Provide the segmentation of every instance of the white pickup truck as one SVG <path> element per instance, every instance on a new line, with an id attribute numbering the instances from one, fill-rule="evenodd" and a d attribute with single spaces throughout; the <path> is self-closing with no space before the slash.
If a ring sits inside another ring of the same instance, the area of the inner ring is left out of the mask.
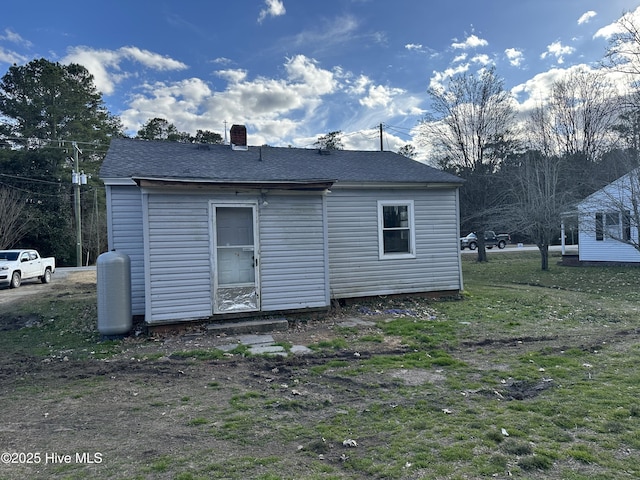
<path id="1" fill-rule="evenodd" d="M 28 250 L 16 249 L 14 250 L 0 250 L 0 285 L 8 284 L 10 288 L 18 288 L 21 284 L 22 280 L 27 279 L 39 278 L 43 284 L 51 282 L 51 276 L 55 271 L 55 257 L 42 258 L 36 250 Z"/>

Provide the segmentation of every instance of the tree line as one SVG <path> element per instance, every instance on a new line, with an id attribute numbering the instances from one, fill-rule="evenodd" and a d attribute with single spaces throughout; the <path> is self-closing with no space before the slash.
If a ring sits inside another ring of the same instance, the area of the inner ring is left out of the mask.
<path id="1" fill-rule="evenodd" d="M 576 202 L 637 166 L 640 134 L 640 27 L 629 14 L 622 16 L 599 68 L 574 68 L 552 85 L 547 96 L 523 114 L 494 68 L 454 75 L 444 84 L 427 90 L 431 112 L 420 121 L 418 141 L 438 166 L 466 180 L 460 191 L 461 232 L 476 231 L 479 239 L 478 261 L 487 261 L 482 232 L 486 230 L 506 231 L 517 239 L 533 242 L 540 248 L 542 269 L 548 268 L 548 248 L 560 236 L 560 218 L 569 218 Z M 74 190 L 71 181 L 75 153 L 81 151 L 79 168 L 89 179 L 81 191 L 83 263 L 92 263 L 106 247 L 106 218 L 104 188 L 97 175 L 111 138 L 126 136 L 120 119 L 108 111 L 89 71 L 79 64 L 63 65 L 40 58 L 21 66 L 13 65 L 0 80 L 0 249 L 22 245 L 40 249 L 45 255 L 55 255 L 61 265 L 77 264 L 75 249 Z M 195 135 L 180 131 L 164 118 L 151 118 L 141 127 L 134 138 L 197 143 L 223 143 L 221 134 L 199 129 Z M 318 148 L 343 149 L 340 130 L 318 138 Z M 612 75 L 627 75 L 628 90 L 621 93 Z M 398 153 L 411 157 L 416 154 L 414 145 L 405 145 Z M 632 226 L 640 229 L 640 206 Z"/>
<path id="2" fill-rule="evenodd" d="M 23 66 L 12 65 L 0 81 L 0 249 L 22 246 L 36 248 L 46 255 L 54 255 L 61 265 L 77 265 L 74 189 L 71 179 L 75 164 L 75 148 L 80 152 L 78 170 L 86 176 L 88 183 L 80 188 L 82 228 L 82 264 L 95 262 L 98 255 L 106 249 L 106 213 L 104 188 L 98 177 L 98 172 L 111 138 L 126 136 L 120 119 L 109 112 L 87 69 L 78 64 L 63 65 L 43 59 L 36 59 Z M 151 118 L 141 128 L 134 138 L 197 143 L 223 143 L 220 133 L 199 129 L 195 135 L 179 131 L 173 124 L 162 118 Z"/>
<path id="3" fill-rule="evenodd" d="M 465 73 L 454 76 L 444 85 L 431 87 L 428 91 L 432 107 L 429 115 L 422 120 L 420 139 L 440 168 L 460 176 L 466 181 L 460 192 L 461 232 L 477 232 L 479 242 L 478 261 L 487 261 L 483 234 L 485 230 L 497 230 L 510 233 L 518 239 L 536 243 L 541 254 L 541 269 L 548 269 L 548 247 L 559 240 L 562 218 L 572 230 L 577 228 L 575 210 L 577 202 L 617 178 L 637 167 L 640 138 L 640 27 L 628 13 L 618 21 L 618 32 L 612 37 L 607 51 L 597 69 L 584 66 L 568 69 L 566 74 L 551 85 L 548 95 L 524 112 L 517 105 L 494 68 L 485 69 L 478 74 Z M 635 232 L 633 245 L 640 250 L 640 209 L 636 199 L 633 212 L 625 213 Z M 621 202 L 608 208 L 623 209 Z M 636 175 L 638 186 L 640 192 L 640 177 Z"/>

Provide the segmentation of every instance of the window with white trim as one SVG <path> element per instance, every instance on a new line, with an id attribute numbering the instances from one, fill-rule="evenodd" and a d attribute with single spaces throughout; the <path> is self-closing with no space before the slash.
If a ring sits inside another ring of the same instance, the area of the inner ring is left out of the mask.
<path id="1" fill-rule="evenodd" d="M 597 241 L 603 241 L 607 238 L 610 238 L 621 241 L 626 242 L 630 241 L 631 237 L 631 215 L 629 210 L 621 212 L 597 212 L 595 215 L 595 236 Z"/>
<path id="2" fill-rule="evenodd" d="M 379 254 L 379 259 L 406 258 L 415 258 L 415 239 L 414 216 L 414 206 L 413 201 L 378 201 Z"/>
<path id="3" fill-rule="evenodd" d="M 605 212 L 605 236 L 615 239 L 621 239 L 620 226 L 621 228 L 620 220 L 620 216 L 619 212 Z"/>

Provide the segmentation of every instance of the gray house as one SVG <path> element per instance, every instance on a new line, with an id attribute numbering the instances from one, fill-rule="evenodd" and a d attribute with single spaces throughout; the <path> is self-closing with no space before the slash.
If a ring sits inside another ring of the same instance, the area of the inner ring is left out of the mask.
<path id="1" fill-rule="evenodd" d="M 132 314 L 143 315 L 148 325 L 243 314 L 327 308 L 334 299 L 413 293 L 452 294 L 462 289 L 459 241 L 458 189 L 461 179 L 392 152 L 302 149 L 247 146 L 245 127 L 233 126 L 230 145 L 199 145 L 170 142 L 114 139 L 99 173 L 106 186 L 109 248 L 126 254 L 131 258 Z"/>

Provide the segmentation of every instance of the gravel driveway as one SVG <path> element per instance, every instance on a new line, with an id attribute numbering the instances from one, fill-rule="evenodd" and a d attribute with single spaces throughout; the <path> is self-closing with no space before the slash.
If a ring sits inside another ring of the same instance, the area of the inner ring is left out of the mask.
<path id="1" fill-rule="evenodd" d="M 93 274 L 95 280 L 95 266 L 91 267 L 67 267 L 57 268 L 55 272 L 52 276 L 52 280 L 50 284 L 42 284 L 39 279 L 34 279 L 24 280 L 20 287 L 15 289 L 11 289 L 7 286 L 0 287 L 0 305 L 7 304 L 15 300 L 23 298 L 31 295 L 35 295 L 53 287 L 53 285 L 59 284 L 65 281 L 71 272 L 89 272 L 88 275 Z"/>

